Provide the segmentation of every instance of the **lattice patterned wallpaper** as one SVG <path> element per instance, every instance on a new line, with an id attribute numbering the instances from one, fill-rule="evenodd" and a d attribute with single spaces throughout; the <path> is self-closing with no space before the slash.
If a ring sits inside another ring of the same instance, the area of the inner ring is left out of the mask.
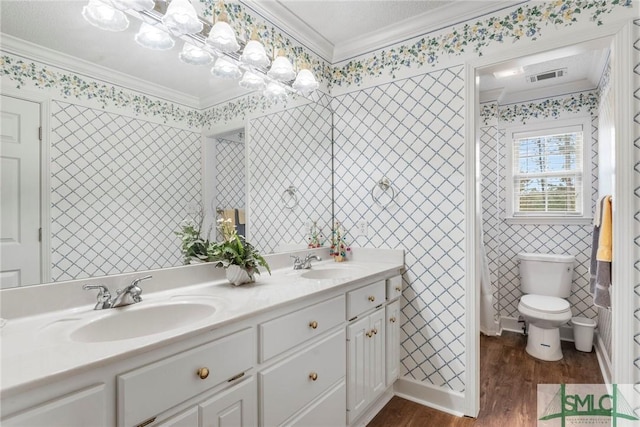
<path id="1" fill-rule="evenodd" d="M 332 121 L 331 110 L 316 104 L 309 104 L 248 120 L 247 131 L 250 156 L 248 160 L 249 176 L 249 207 L 250 213 L 248 238 L 257 248 L 266 253 L 272 252 L 281 245 L 295 243 L 301 245 L 306 244 L 306 223 L 314 220 L 327 236 L 331 228 L 332 206 L 332 187 L 331 182 L 332 150 L 331 141 Z M 298 204 L 291 209 L 286 207 L 282 195 L 289 186 L 295 186 Z"/>
<path id="2" fill-rule="evenodd" d="M 569 299 L 574 316 L 595 318 L 597 314 L 589 288 L 589 266 L 591 250 L 592 225 L 572 225 L 508 224 L 504 221 L 506 206 L 505 173 L 506 161 L 505 130 L 496 128 L 495 119 L 493 125 L 481 127 L 480 133 L 481 147 L 482 196 L 484 237 L 492 280 L 496 280 L 498 286 L 494 285 L 494 306 L 497 300 L 498 316 L 518 318 L 519 314 L 517 307 L 521 296 L 517 254 L 521 252 L 566 253 L 576 256 L 576 261 L 572 293 Z M 595 205 L 598 186 L 597 145 L 598 133 L 596 115 L 592 119 L 592 163 L 591 167 L 592 181 L 592 210 Z M 589 112 L 558 113 L 558 118 L 575 117 Z"/>
<path id="3" fill-rule="evenodd" d="M 187 206 L 200 200 L 200 133 L 119 115 L 60 101 L 52 101 L 51 106 L 51 214 L 52 280 L 56 281 L 181 265 L 180 242 L 173 232 L 187 215 Z"/>
<path id="4" fill-rule="evenodd" d="M 219 138 L 218 137 L 216 149 L 216 175 L 217 179 L 216 192 L 216 208 L 225 209 L 244 209 L 246 198 L 245 144 L 240 142 Z"/>
<path id="5" fill-rule="evenodd" d="M 349 231 L 348 240 L 358 246 L 402 248 L 406 250 L 406 269 L 402 302 L 403 321 L 401 338 L 403 375 L 414 379 L 457 391 L 465 389 L 464 269 L 465 255 L 464 181 L 464 88 L 463 67 L 458 66 L 334 97 L 333 104 L 335 115 L 335 195 L 336 217 Z M 373 202 L 369 191 L 384 176 L 388 177 L 396 190 L 396 201 L 383 210 Z M 354 232 L 360 219 L 369 222 L 369 235 L 357 237 Z"/>

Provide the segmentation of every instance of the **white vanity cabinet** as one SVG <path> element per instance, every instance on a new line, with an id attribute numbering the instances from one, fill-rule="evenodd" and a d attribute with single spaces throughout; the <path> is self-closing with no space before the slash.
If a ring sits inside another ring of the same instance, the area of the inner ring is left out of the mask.
<path id="1" fill-rule="evenodd" d="M 262 361 L 267 361 L 258 373 L 259 387 L 260 426 L 303 425 L 322 425 L 340 426 L 345 424 L 346 403 L 344 397 L 346 344 L 344 327 L 345 300 L 344 293 L 335 297 L 280 316 L 259 325 L 260 337 L 260 356 Z"/>
<path id="2" fill-rule="evenodd" d="M 347 316 L 352 319 L 347 328 L 347 423 L 350 424 L 358 418 L 368 406 L 376 400 L 386 389 L 386 368 L 385 361 L 386 351 L 385 328 L 385 281 L 380 281 L 349 292 L 347 294 L 347 300 L 352 302 L 348 311 Z M 377 300 L 379 305 L 374 305 Z"/>
<path id="3" fill-rule="evenodd" d="M 99 384 L 88 388 L 77 391 L 29 409 L 12 417 L 2 420 L 2 426 L 11 427 L 20 427 L 24 426 L 35 427 L 66 427 L 107 426 L 106 419 L 106 394 L 104 384 Z"/>
<path id="4" fill-rule="evenodd" d="M 255 363 L 255 328 L 247 328 L 208 343 L 117 376 L 117 403 L 118 425 L 122 427 L 137 426 L 155 420 L 157 416 L 181 403 L 197 397 L 208 390 L 221 384 L 232 382 L 243 377 L 245 372 L 249 371 Z M 252 424 L 241 424 L 247 426 Z"/>

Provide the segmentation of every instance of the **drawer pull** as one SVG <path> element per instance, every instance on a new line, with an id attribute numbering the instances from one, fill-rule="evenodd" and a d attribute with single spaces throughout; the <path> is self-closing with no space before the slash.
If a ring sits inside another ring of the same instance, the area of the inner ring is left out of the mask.
<path id="1" fill-rule="evenodd" d="M 401 287 L 397 286 L 399 287 L 395 287 L 395 291 L 397 292 L 401 292 L 402 288 L 401 290 Z"/>
<path id="2" fill-rule="evenodd" d="M 391 323 L 395 323 L 396 322 L 396 318 L 394 317 L 392 317 L 389 319 Z"/>
<path id="3" fill-rule="evenodd" d="M 313 321 L 309 323 L 309 327 L 313 329 L 317 329 L 318 325 L 318 322 L 317 321 Z"/>
<path id="4" fill-rule="evenodd" d="M 374 302 L 375 300 L 375 296 L 369 296 L 368 299 L 370 302 Z"/>
<path id="5" fill-rule="evenodd" d="M 197 374 L 199 377 L 199 378 L 204 380 L 205 379 L 209 376 L 209 369 L 205 367 L 198 369 Z"/>
<path id="6" fill-rule="evenodd" d="M 366 336 L 370 338 L 372 337 L 372 331 L 369 331 L 365 333 Z"/>
<path id="7" fill-rule="evenodd" d="M 314 372 L 313 372 L 309 374 L 309 378 L 313 381 L 316 381 L 318 378 L 318 374 Z"/>
<path id="8" fill-rule="evenodd" d="M 375 328 L 371 331 L 373 335 L 376 335 L 378 331 L 377 332 L 377 328 L 376 330 Z"/>

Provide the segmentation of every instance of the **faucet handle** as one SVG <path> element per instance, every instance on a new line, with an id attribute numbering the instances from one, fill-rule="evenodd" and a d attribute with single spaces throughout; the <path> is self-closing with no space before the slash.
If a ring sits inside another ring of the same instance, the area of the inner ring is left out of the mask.
<path id="1" fill-rule="evenodd" d="M 93 310 L 98 310 L 108 308 L 110 308 L 111 304 L 111 294 L 109 290 L 106 286 L 100 285 L 94 285 L 87 284 L 83 285 L 83 290 L 91 290 L 98 289 L 99 291 L 97 295 L 97 302 Z"/>
<path id="2" fill-rule="evenodd" d="M 140 283 L 145 280 L 148 280 L 152 278 L 154 276 L 150 275 L 148 275 L 143 277 L 134 279 L 132 282 L 131 286 L 135 287 Z"/>

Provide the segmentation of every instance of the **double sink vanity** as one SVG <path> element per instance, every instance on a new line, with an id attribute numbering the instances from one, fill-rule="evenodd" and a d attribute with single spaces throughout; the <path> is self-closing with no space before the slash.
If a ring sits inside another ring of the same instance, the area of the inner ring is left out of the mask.
<path id="1" fill-rule="evenodd" d="M 1 420 L 2 426 L 265 426 L 330 426 L 365 425 L 393 394 L 393 385 L 399 374 L 400 297 L 402 290 L 403 250 L 354 248 L 350 261 L 334 264 L 325 248 L 309 251 L 327 261 L 313 262 L 310 269 L 292 270 L 289 253 L 267 256 L 273 275 L 263 274 L 252 284 L 235 287 L 223 278 L 223 272 L 208 264 L 153 271 L 153 278 L 140 283 L 142 301 L 121 307 L 94 310 L 96 294 L 82 290 L 83 285 L 103 285 L 112 290 L 150 273 L 146 272 L 0 291 L 2 315 L 8 321 L 0 330 L 2 341 Z"/>

